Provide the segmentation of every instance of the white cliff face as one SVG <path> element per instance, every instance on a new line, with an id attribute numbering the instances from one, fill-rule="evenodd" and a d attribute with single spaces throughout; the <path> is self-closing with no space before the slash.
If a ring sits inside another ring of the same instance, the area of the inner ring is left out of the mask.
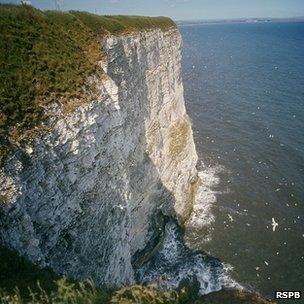
<path id="1" fill-rule="evenodd" d="M 191 210 L 197 175 L 195 167 L 197 159 L 190 123 L 185 111 L 180 66 L 181 37 L 178 31 L 174 29 L 166 32 L 156 30 L 127 36 L 106 38 L 102 43 L 107 55 L 102 65 L 106 74 L 102 79 L 96 80 L 99 92 L 98 100 L 81 105 L 71 113 L 64 115 L 60 105 L 53 105 L 54 114 L 48 123 L 50 131 L 39 137 L 34 145 L 25 151 L 19 151 L 7 162 L 0 172 L 0 242 L 13 248 L 42 266 L 49 265 L 56 271 L 77 278 L 92 277 L 98 284 L 119 285 L 135 282 L 131 258 L 146 247 L 150 240 L 159 234 L 161 213 L 175 217 L 181 222 L 187 219 Z"/>

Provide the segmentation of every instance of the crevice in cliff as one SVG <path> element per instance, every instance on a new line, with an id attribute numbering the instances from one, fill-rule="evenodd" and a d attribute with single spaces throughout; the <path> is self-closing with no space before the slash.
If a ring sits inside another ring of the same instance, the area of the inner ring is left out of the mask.
<path id="1" fill-rule="evenodd" d="M 153 219 L 151 227 L 154 227 L 150 231 L 151 236 L 144 249 L 136 251 L 135 254 L 133 254 L 131 262 L 133 267 L 135 271 L 140 268 L 144 264 L 150 260 L 157 252 L 160 248 L 164 239 L 165 227 L 166 223 L 169 221 L 169 217 L 166 216 L 160 211 L 153 215 Z"/>

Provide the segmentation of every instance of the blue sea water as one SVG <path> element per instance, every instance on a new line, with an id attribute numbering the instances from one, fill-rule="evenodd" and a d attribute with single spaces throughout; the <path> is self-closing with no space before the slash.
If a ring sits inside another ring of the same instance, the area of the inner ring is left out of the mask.
<path id="1" fill-rule="evenodd" d="M 232 277 L 243 286 L 257 290 L 266 296 L 274 297 L 274 290 L 304 290 L 304 40 L 304 23 L 254 23 L 250 24 L 219 24 L 184 26 L 180 27 L 184 42 L 183 53 L 183 77 L 187 109 L 192 121 L 196 146 L 202 165 L 202 170 L 212 169 L 218 175 L 220 182 L 215 187 L 216 199 L 210 211 L 215 218 L 208 229 L 211 238 L 207 241 L 197 242 L 198 235 L 190 237 L 188 241 L 196 248 L 206 252 L 233 266 Z M 203 235 L 207 232 L 205 228 L 195 233 Z M 273 220 L 278 224 L 274 232 L 272 224 Z"/>

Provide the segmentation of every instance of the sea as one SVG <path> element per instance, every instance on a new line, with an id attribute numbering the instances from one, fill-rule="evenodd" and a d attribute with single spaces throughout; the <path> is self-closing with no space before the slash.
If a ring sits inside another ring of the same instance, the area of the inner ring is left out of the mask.
<path id="1" fill-rule="evenodd" d="M 232 280 L 247 289 L 257 291 L 265 296 L 273 298 L 276 290 L 304 291 L 304 23 L 289 22 L 202 24 L 179 26 L 183 39 L 183 54 L 182 65 L 186 107 L 191 119 L 197 151 L 199 156 L 199 168 L 207 195 L 202 195 L 202 214 L 198 214 L 191 220 L 197 225 L 191 234 L 186 237 L 187 243 L 192 247 L 220 260 L 224 264 L 229 265 L 229 275 Z"/>
<path id="2" fill-rule="evenodd" d="M 182 69 L 186 107 L 191 120 L 195 143 L 199 158 L 198 169 L 202 183 L 199 188 L 191 217 L 185 224 L 185 229 L 181 229 L 173 219 L 166 223 L 163 242 L 156 254 L 136 271 L 137 281 L 144 284 L 156 283 L 163 289 L 176 289 L 187 284 L 195 285 L 201 295 L 229 287 L 255 291 L 266 297 L 274 299 L 276 291 L 304 291 L 304 23 L 272 23 L 249 23 L 201 24 L 180 26 L 183 42 Z M 301 303 L 298 301 L 288 300 L 279 303 Z"/>

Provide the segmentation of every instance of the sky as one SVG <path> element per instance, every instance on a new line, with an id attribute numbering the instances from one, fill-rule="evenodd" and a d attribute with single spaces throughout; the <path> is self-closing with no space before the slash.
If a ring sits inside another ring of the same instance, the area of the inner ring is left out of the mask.
<path id="1" fill-rule="evenodd" d="M 218 19 L 250 18 L 259 17 L 295 17 L 304 16 L 304 0 L 25 0 L 30 2 L 36 7 L 42 9 L 56 9 L 56 1 L 62 10 L 81 10 L 88 11 L 99 14 L 117 14 L 138 15 L 161 16 L 168 16 L 176 20 Z M 0 3 L 19 3 L 21 0 L 0 0 Z"/>

